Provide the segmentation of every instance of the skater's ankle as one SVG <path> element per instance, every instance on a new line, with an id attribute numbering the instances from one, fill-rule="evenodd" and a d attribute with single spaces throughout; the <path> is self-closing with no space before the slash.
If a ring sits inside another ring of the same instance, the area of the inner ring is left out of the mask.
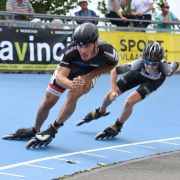
<path id="1" fill-rule="evenodd" d="M 100 114 L 104 114 L 106 111 L 106 109 L 102 109 L 101 106 L 99 109 L 98 107 L 98 111 Z"/>
<path id="2" fill-rule="evenodd" d="M 40 132 L 40 129 L 38 129 L 34 127 L 32 127 L 33 132 L 36 134 Z"/>
<path id="3" fill-rule="evenodd" d="M 123 124 L 123 123 L 118 120 L 120 119 L 117 119 L 115 123 L 115 125 L 119 127 L 120 128 L 122 128 Z"/>
<path id="4" fill-rule="evenodd" d="M 63 123 L 59 123 L 55 121 L 54 122 L 52 125 L 52 128 L 53 126 L 56 130 L 63 126 Z"/>

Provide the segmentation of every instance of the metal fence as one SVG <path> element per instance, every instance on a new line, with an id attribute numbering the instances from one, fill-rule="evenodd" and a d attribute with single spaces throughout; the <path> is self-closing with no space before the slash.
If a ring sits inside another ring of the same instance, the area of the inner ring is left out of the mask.
<path id="1" fill-rule="evenodd" d="M 19 13 L 11 13 L 4 11 L 0 11 L 0 16 L 2 17 L 0 21 L 0 26 L 12 27 L 18 27 L 39 28 L 51 28 L 52 24 L 51 23 L 53 19 L 58 19 L 62 20 L 63 24 L 61 26 L 62 28 L 69 29 L 74 29 L 78 24 L 75 22 L 79 20 L 92 21 L 97 21 L 99 22 L 97 26 L 100 29 L 106 31 L 111 31 L 109 30 L 116 31 L 130 31 L 157 32 L 178 33 L 180 33 L 180 22 L 174 22 L 170 21 L 164 22 L 171 24 L 172 28 L 171 30 L 167 29 L 158 29 L 156 25 L 163 22 L 159 21 L 151 20 L 152 21 L 147 20 L 127 19 L 127 22 L 130 22 L 130 25 L 126 27 L 123 27 L 112 25 L 110 21 L 112 20 L 115 21 L 122 21 L 121 19 L 113 18 L 104 18 L 92 17 L 62 16 L 58 15 L 40 14 L 37 13 L 33 14 L 22 14 L 29 17 L 29 21 L 19 20 L 15 20 L 15 16 L 19 15 L 23 15 Z M 134 27 L 132 24 L 136 22 L 141 23 L 149 23 L 148 27 L 147 28 L 139 27 Z"/>

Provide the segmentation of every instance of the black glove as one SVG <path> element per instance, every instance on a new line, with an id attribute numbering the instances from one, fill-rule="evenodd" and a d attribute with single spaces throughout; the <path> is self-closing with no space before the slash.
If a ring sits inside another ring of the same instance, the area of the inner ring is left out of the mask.
<path id="1" fill-rule="evenodd" d="M 112 138 L 113 138 L 118 135 L 119 131 L 120 133 L 123 125 L 124 124 L 120 123 L 118 120 L 115 122 L 116 123 L 107 128 L 102 132 L 98 133 L 95 138 L 97 140 L 107 138 L 107 139 Z"/>
<path id="2" fill-rule="evenodd" d="M 36 136 L 31 139 L 31 141 L 30 139 L 26 145 L 27 150 L 28 149 L 33 148 L 38 148 L 42 146 L 44 146 L 44 147 L 48 145 L 53 139 L 54 137 L 55 139 L 55 135 L 58 131 L 58 128 L 52 125 L 50 125 L 49 128 L 46 129 L 46 130 L 39 133 L 35 135 Z"/>
<path id="3" fill-rule="evenodd" d="M 2 139 L 9 140 L 26 140 L 30 139 L 35 136 L 36 132 L 37 131 L 33 128 L 35 127 L 30 127 L 32 128 L 21 128 L 19 129 L 13 134 L 4 135 L 2 138 Z"/>
<path id="4" fill-rule="evenodd" d="M 86 115 L 84 119 L 77 122 L 76 126 L 79 126 L 85 123 L 87 123 L 93 120 L 98 119 L 103 116 L 106 116 L 110 114 L 110 112 L 106 112 L 100 113 L 99 110 L 100 108 L 96 109 L 95 110 L 95 111 L 90 112 Z"/>

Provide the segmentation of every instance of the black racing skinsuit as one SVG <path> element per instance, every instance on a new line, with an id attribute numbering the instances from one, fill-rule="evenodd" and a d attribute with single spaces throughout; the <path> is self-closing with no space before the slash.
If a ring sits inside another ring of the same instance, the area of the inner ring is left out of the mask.
<path id="1" fill-rule="evenodd" d="M 59 66 L 67 67 L 67 68 L 71 69 L 70 73 L 68 77 L 71 80 L 76 77 L 79 76 L 85 75 L 91 72 L 95 69 L 99 67 L 106 66 L 112 66 L 117 64 L 118 62 L 118 56 L 116 51 L 111 45 L 104 42 L 99 42 L 99 50 L 97 55 L 91 59 L 87 61 L 82 60 L 80 55 L 77 49 L 77 45 L 76 44 L 72 44 L 67 47 L 64 51 L 64 55 L 62 60 L 60 61 Z M 55 79 L 53 83 L 53 84 L 59 88 L 65 89 L 56 84 L 56 80 Z"/>
<path id="2" fill-rule="evenodd" d="M 157 89 L 162 85 L 166 78 L 166 76 L 161 72 L 157 69 L 157 71 L 156 72 L 152 74 L 148 74 L 145 69 L 144 65 L 142 65 L 142 67 L 140 69 L 136 70 L 130 70 L 122 75 L 120 79 L 116 83 L 118 87 L 122 93 L 139 85 L 140 85 L 136 90 L 140 95 L 142 99 L 143 99 L 151 93 Z M 118 67 L 116 69 L 118 75 L 120 72 L 120 67 Z"/>

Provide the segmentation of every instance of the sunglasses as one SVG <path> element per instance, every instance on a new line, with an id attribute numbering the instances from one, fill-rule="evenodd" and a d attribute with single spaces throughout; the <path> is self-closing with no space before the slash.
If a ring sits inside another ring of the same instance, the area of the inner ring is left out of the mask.
<path id="1" fill-rule="evenodd" d="M 163 8 L 167 9 L 171 8 L 169 6 L 164 6 Z"/>
<path id="2" fill-rule="evenodd" d="M 144 64 L 147 65 L 154 66 L 154 67 L 159 65 L 159 62 L 153 62 L 146 60 L 144 60 Z"/>

